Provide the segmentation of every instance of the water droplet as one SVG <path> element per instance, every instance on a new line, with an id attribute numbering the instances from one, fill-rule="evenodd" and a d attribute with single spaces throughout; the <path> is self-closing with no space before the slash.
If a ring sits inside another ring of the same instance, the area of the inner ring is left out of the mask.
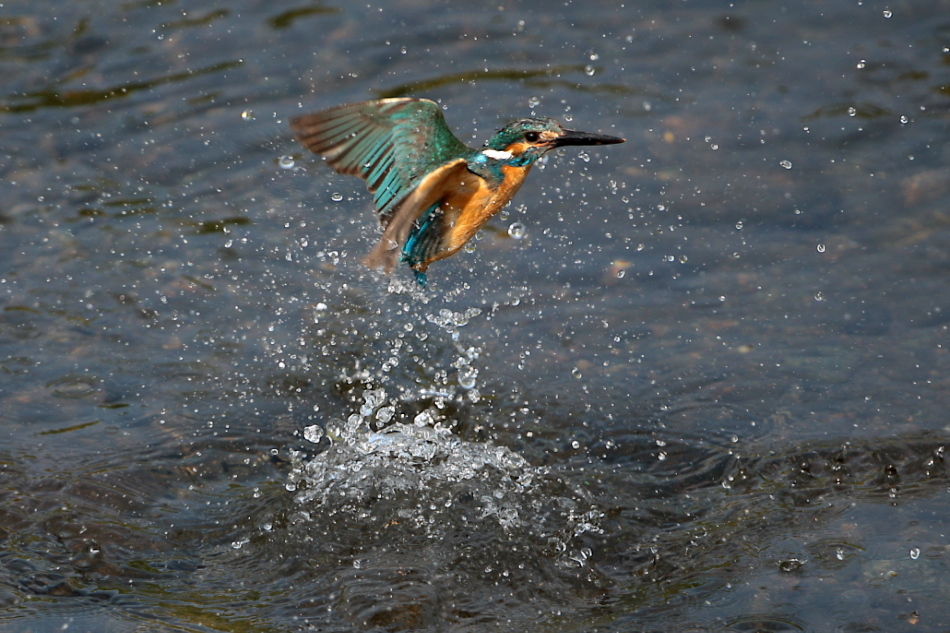
<path id="1" fill-rule="evenodd" d="M 816 248 L 819 253 L 824 253 L 826 250 L 826 246 L 823 244 L 818 244 Z"/>
<path id="2" fill-rule="evenodd" d="M 587 76 L 592 76 L 596 73 L 596 69 L 591 65 L 586 65 L 584 71 Z"/>
<path id="3" fill-rule="evenodd" d="M 920 549 L 915 547 L 911 549 L 909 553 L 911 558 L 911 559 L 916 560 L 919 558 L 920 554 Z"/>
<path id="4" fill-rule="evenodd" d="M 802 559 L 794 558 L 788 558 L 790 559 L 783 560 L 779 562 L 779 567 L 780 571 L 789 573 L 798 571 L 805 565 L 806 561 Z"/>
<path id="5" fill-rule="evenodd" d="M 884 10 L 883 12 L 883 16 L 886 18 L 891 18 L 893 14 L 891 10 Z"/>
<path id="6" fill-rule="evenodd" d="M 864 60 L 860 60 L 856 65 L 857 68 L 860 69 L 864 69 L 866 66 L 866 61 Z"/>
<path id="7" fill-rule="evenodd" d="M 787 169 L 791 169 L 792 165 L 791 161 L 787 160 L 783 160 L 779 163 L 783 168 Z"/>
<path id="8" fill-rule="evenodd" d="M 900 118 L 900 123 L 903 124 L 907 124 L 909 121 L 909 117 L 905 115 L 901 115 Z"/>
<path id="9" fill-rule="evenodd" d="M 528 104 L 531 109 L 536 108 L 541 102 L 541 98 L 537 96 L 531 96 L 528 100 Z"/>
<path id="10" fill-rule="evenodd" d="M 241 114 L 242 119 L 246 121 L 249 121 L 255 119 L 254 114 L 252 110 L 248 109 L 249 110 L 244 110 Z"/>
<path id="11" fill-rule="evenodd" d="M 305 439 L 312 443 L 318 443 L 324 435 L 323 429 L 318 425 L 312 425 L 304 428 L 303 433 Z"/>
<path id="12" fill-rule="evenodd" d="M 526 233 L 526 228 L 524 224 L 520 222 L 514 222 L 509 226 L 508 231 L 509 236 L 513 238 L 518 240 L 523 239 Z"/>
<path id="13" fill-rule="evenodd" d="M 582 373 L 579 368 L 576 367 L 572 369 L 571 373 L 574 378 L 578 378 L 578 379 L 582 377 Z"/>
<path id="14" fill-rule="evenodd" d="M 822 292 L 820 291 L 814 295 L 815 300 L 820 302 L 825 300 Z"/>
<path id="15" fill-rule="evenodd" d="M 744 225 L 742 221 L 740 221 L 735 224 L 737 230 L 742 230 Z"/>
<path id="16" fill-rule="evenodd" d="M 278 162 L 279 167 L 283 169 L 292 169 L 295 165 L 295 161 L 293 157 L 289 155 L 283 155 L 279 157 Z"/>
<path id="17" fill-rule="evenodd" d="M 579 158 L 585 162 L 590 162 L 590 155 L 586 152 L 580 152 L 579 154 Z"/>
<path id="18" fill-rule="evenodd" d="M 847 110 L 848 115 L 851 117 L 855 117 L 857 113 L 857 109 L 853 106 L 849 106 Z"/>
<path id="19" fill-rule="evenodd" d="M 331 199 L 335 202 L 339 202 L 343 200 L 344 196 L 337 192 L 335 192 L 331 194 Z"/>

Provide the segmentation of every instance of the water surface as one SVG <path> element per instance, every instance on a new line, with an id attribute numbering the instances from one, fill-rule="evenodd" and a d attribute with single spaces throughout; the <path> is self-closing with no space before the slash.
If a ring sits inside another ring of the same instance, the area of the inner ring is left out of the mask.
<path id="1" fill-rule="evenodd" d="M 0 377 L 0 631 L 196 631 L 938 631 L 947 621 L 947 538 L 950 274 L 950 5 L 944 0 L 887 5 L 874 2 L 714 3 L 513 2 L 478 5 L 408 0 L 381 4 L 233 2 L 218 8 L 195 2 L 7 2 L 0 5 Z M 625 136 L 627 144 L 552 155 L 468 251 L 432 267 L 424 293 L 403 269 L 390 279 L 359 264 L 379 235 L 362 182 L 337 175 L 293 143 L 286 120 L 299 113 L 385 95 L 438 99 L 459 138 L 478 146 L 509 118 L 536 113 L 584 130 Z"/>

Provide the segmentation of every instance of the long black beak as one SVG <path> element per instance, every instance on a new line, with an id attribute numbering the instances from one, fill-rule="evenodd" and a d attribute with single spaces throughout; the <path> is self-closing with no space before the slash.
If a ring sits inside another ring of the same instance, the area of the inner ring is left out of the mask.
<path id="1" fill-rule="evenodd" d="M 573 145 L 599 145 L 616 144 L 625 142 L 624 138 L 565 129 L 563 135 L 554 140 L 554 145 L 559 147 Z"/>

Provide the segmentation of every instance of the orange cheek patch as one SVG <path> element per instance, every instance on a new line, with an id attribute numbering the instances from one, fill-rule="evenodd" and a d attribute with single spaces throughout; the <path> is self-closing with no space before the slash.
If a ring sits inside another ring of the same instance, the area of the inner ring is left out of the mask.
<path id="1" fill-rule="evenodd" d="M 523 154 L 530 146 L 526 143 L 515 143 L 506 147 L 506 151 L 510 152 L 513 156 L 519 156 Z"/>

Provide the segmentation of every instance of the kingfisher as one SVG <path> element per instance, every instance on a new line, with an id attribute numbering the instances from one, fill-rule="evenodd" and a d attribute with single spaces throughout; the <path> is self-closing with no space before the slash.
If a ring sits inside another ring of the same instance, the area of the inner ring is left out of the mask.
<path id="1" fill-rule="evenodd" d="M 535 117 L 512 120 L 478 150 L 466 146 L 448 129 L 441 106 L 429 99 L 393 98 L 348 104 L 291 119 L 290 125 L 301 145 L 321 156 L 339 173 L 357 176 L 365 180 L 384 231 L 379 242 L 363 261 L 367 265 L 391 273 L 399 261 L 409 265 L 421 287 L 427 287 L 426 271 L 433 262 L 450 257 L 460 250 L 490 218 L 499 212 L 519 190 L 532 166 L 550 150 L 564 146 L 605 145 L 625 142 L 624 138 L 570 130 L 552 118 Z"/>

